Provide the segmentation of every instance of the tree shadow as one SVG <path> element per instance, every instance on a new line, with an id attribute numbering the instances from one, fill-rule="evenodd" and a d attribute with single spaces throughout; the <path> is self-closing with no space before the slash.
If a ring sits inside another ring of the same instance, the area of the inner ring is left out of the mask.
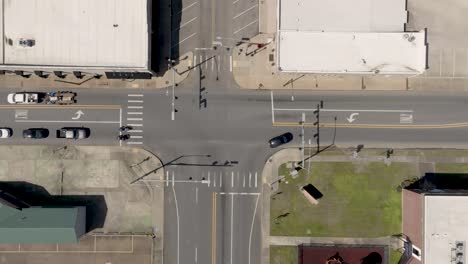
<path id="1" fill-rule="evenodd" d="M 468 174 L 464 173 L 426 173 L 424 176 L 410 184 L 405 187 L 406 188 L 414 191 L 434 193 L 468 193 Z"/>
<path id="2" fill-rule="evenodd" d="M 97 228 L 103 228 L 107 212 L 107 207 L 105 199 L 103 195 L 51 195 L 44 187 L 34 184 L 22 181 L 12 181 L 10 182 L 0 182 L 0 199 L 4 200 L 10 204 L 17 208 L 25 208 L 34 206 L 49 207 L 65 207 L 84 206 L 86 209 L 86 232 L 89 232 Z"/>
<path id="3" fill-rule="evenodd" d="M 361 264 L 382 264 L 382 256 L 377 252 L 372 252 L 361 260 Z"/>

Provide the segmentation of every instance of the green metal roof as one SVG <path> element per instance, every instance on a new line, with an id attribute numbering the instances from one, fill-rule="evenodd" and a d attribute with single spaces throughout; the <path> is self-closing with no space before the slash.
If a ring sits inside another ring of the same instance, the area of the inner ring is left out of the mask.
<path id="1" fill-rule="evenodd" d="M 75 228 L 77 224 L 79 207 L 65 208 L 56 208 L 34 207 L 18 210 L 5 205 L 0 204 L 0 243 L 68 243 L 77 242 L 78 235 Z"/>

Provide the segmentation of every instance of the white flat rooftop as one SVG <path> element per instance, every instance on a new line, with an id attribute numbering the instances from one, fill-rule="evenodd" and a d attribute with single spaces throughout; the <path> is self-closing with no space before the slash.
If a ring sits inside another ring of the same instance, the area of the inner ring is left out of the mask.
<path id="1" fill-rule="evenodd" d="M 455 253 L 451 250 L 456 247 L 455 241 L 461 241 L 465 242 L 465 248 L 468 246 L 468 226 L 465 219 L 468 218 L 468 196 L 445 196 L 425 195 L 424 238 L 423 263 L 428 264 L 455 263 L 450 261 Z M 463 259 L 468 260 L 467 254 L 468 250 L 465 249 L 465 255 Z"/>
<path id="2" fill-rule="evenodd" d="M 283 30 L 314 31 L 355 32 L 395 32 L 404 31 L 404 25 L 407 21 L 406 0 L 307 0 L 278 0 L 280 3 L 280 22 L 279 29 Z"/>
<path id="3" fill-rule="evenodd" d="M 1 45 L 1 64 L 6 65 L 25 66 L 40 65 L 54 67 L 69 67 L 118 69 L 147 69 L 149 64 L 149 36 L 147 0 L 0 0 L 1 12 L 2 17 L 1 34 L 4 40 Z M 20 40 L 34 40 L 32 47 L 19 45 Z"/>
<path id="4" fill-rule="evenodd" d="M 317 32 L 279 31 L 279 55 L 278 62 L 281 71 L 290 72 L 333 73 L 354 73 L 367 74 L 371 73 L 388 74 L 415 74 L 424 72 L 426 56 L 425 31 L 414 33 L 362 33 L 340 32 Z"/>

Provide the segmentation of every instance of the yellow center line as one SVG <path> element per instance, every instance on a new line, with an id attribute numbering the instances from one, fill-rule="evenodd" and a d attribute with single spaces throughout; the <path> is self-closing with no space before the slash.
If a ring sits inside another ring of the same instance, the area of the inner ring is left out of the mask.
<path id="1" fill-rule="evenodd" d="M 216 192 L 213 192 L 212 215 L 212 264 L 216 264 L 216 197 Z"/>
<path id="2" fill-rule="evenodd" d="M 0 105 L 0 109 L 86 109 L 107 110 L 116 110 L 121 108 L 121 106 L 119 105 Z"/>
<path id="3" fill-rule="evenodd" d="M 461 123 L 435 124 L 429 125 L 402 124 L 355 124 L 337 123 L 336 126 L 338 128 L 357 128 L 380 129 L 440 129 L 455 128 L 459 128 L 468 127 L 468 122 L 463 122 Z M 275 122 L 272 126 L 283 127 L 300 127 L 301 125 L 297 122 Z M 335 127 L 335 123 L 320 123 L 320 127 L 331 128 Z M 316 125 L 312 123 L 305 123 L 304 126 L 309 127 L 315 127 Z"/>

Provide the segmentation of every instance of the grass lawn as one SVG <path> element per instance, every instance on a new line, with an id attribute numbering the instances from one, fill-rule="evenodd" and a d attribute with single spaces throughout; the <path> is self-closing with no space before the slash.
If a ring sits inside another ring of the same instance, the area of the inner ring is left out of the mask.
<path id="1" fill-rule="evenodd" d="M 296 264 L 298 259 L 298 247 L 292 246 L 271 246 L 270 249 L 270 264 Z"/>
<path id="2" fill-rule="evenodd" d="M 398 251 L 394 250 L 390 250 L 389 253 L 390 253 L 389 264 L 398 264 L 399 261 L 402 255 L 403 254 Z"/>
<path id="3" fill-rule="evenodd" d="M 389 167 L 381 162 L 358 162 L 354 163 L 348 162 L 317 162 L 312 164 L 310 174 L 306 175 L 306 170 L 302 170 L 300 176 L 295 179 L 291 179 L 288 172 L 292 169 L 287 169 L 284 163 L 280 168 L 279 175 L 285 175 L 288 185 L 283 181 L 278 188 L 280 193 L 272 196 L 271 205 L 271 235 L 278 236 L 354 237 L 378 237 L 401 233 L 401 193 L 396 191 L 396 187 L 404 180 L 421 176 L 418 164 L 408 163 L 392 163 Z M 309 203 L 300 191 L 300 187 L 309 183 L 313 184 L 323 195 L 317 206 Z M 278 219 L 279 215 L 288 215 Z"/>

